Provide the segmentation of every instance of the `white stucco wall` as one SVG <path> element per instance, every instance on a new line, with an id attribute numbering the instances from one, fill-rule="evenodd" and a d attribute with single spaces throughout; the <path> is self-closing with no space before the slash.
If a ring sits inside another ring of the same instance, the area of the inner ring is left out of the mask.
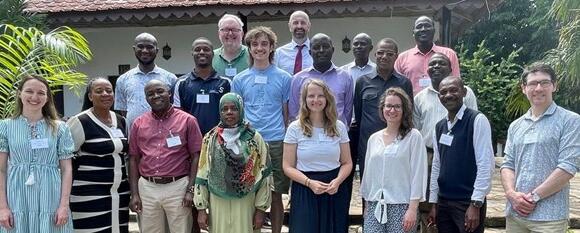
<path id="1" fill-rule="evenodd" d="M 161 49 L 167 42 L 172 49 L 172 57 L 168 60 L 163 59 L 160 50 L 156 60 L 157 65 L 166 69 L 171 72 L 179 74 L 188 72 L 192 69 L 191 44 L 194 39 L 201 36 L 206 37 L 212 41 L 215 47 L 219 47 L 220 43 L 217 37 L 217 24 L 211 24 L 163 27 L 135 27 L 113 28 L 84 28 L 78 29 L 88 40 L 94 56 L 92 61 L 78 67 L 79 71 L 85 73 L 90 77 L 101 76 L 118 75 L 118 64 L 130 64 L 132 68 L 138 65 L 131 47 L 136 35 L 142 32 L 152 33 L 157 39 Z M 353 60 L 352 51 L 344 54 L 341 42 L 346 35 L 351 40 L 358 32 L 365 32 L 373 38 L 373 43 L 384 37 L 391 37 L 399 43 L 400 52 L 414 46 L 411 30 L 415 18 L 389 17 L 351 17 L 343 18 L 311 19 L 312 28 L 309 36 L 319 32 L 327 33 L 332 39 L 335 47 L 334 60 L 335 64 L 340 66 Z M 291 36 L 287 26 L 287 21 L 269 21 L 261 22 L 248 19 L 249 29 L 261 25 L 271 27 L 278 36 L 279 46 L 289 42 Z M 64 93 L 65 111 L 65 116 L 70 116 L 79 112 L 82 105 L 82 99 L 66 89 Z"/>

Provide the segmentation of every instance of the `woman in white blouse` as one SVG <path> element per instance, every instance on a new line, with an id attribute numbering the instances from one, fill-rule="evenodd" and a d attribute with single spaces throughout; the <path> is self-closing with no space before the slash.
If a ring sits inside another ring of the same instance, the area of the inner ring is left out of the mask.
<path id="1" fill-rule="evenodd" d="M 337 120 L 337 113 L 334 98 L 326 84 L 322 81 L 313 79 L 303 87 L 301 94 L 301 105 L 299 119 L 289 125 L 284 141 L 283 168 L 286 175 L 293 180 L 291 189 L 292 203 L 290 211 L 289 227 L 290 233 L 348 233 L 348 213 L 349 197 L 347 187 L 342 184 L 350 173 L 352 168 L 347 128 L 341 121 Z"/>
<path id="2" fill-rule="evenodd" d="M 364 233 L 385 232 L 393 233 L 398 232 L 416 232 L 416 226 L 418 215 L 418 208 L 419 202 L 424 201 L 427 184 L 427 155 L 423 140 L 419 131 L 413 128 L 412 117 L 412 104 L 408 95 L 401 88 L 388 88 L 381 98 L 379 108 L 381 119 L 387 123 L 387 127 L 373 134 L 369 139 L 365 159 L 365 172 L 361 182 L 361 194 L 366 203 L 364 214 Z"/>

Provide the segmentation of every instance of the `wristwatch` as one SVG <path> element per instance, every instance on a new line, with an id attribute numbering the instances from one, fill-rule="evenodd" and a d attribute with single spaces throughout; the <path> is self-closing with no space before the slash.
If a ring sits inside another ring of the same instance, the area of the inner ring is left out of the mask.
<path id="1" fill-rule="evenodd" d="M 472 200 L 471 203 L 471 205 L 477 208 L 481 208 L 483 206 L 483 202 L 482 201 L 478 201 Z"/>
<path id="2" fill-rule="evenodd" d="M 538 203 L 541 199 L 540 195 L 536 192 L 532 192 L 531 194 L 532 196 L 532 200 L 534 203 Z"/>

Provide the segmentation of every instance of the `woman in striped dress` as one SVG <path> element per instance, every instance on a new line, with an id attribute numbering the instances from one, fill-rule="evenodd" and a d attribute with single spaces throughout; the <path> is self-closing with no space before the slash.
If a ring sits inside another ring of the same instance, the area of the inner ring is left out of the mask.
<path id="1" fill-rule="evenodd" d="M 75 231 L 84 233 L 93 232 L 110 232 L 115 233 L 128 232 L 129 209 L 128 208 L 130 192 L 125 165 L 125 158 L 128 147 L 125 121 L 123 117 L 109 110 L 115 100 L 111 83 L 106 78 L 95 78 L 88 83 L 83 106 L 84 111 L 73 117 L 68 122 L 74 140 L 76 155 L 73 161 L 73 185 L 71 195 L 71 207 Z"/>
<path id="2" fill-rule="evenodd" d="M 71 158 L 73 154 L 73 143 L 69 129 L 63 122 L 59 121 L 47 80 L 38 76 L 25 76 L 18 85 L 14 117 L 0 121 L 0 232 L 33 233 L 66 233 L 73 232 L 73 226 L 70 216 L 69 203 L 72 175 Z"/>

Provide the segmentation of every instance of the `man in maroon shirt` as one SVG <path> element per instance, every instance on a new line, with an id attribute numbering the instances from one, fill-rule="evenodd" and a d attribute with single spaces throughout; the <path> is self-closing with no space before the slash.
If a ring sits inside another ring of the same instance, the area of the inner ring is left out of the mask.
<path id="1" fill-rule="evenodd" d="M 131 129 L 131 139 L 129 143 L 131 200 L 130 205 L 131 210 L 139 214 L 141 221 L 141 233 L 163 232 L 165 228 L 165 217 L 169 224 L 169 228 L 172 233 L 187 233 L 191 232 L 193 222 L 192 214 L 193 186 L 196 175 L 202 136 L 196 118 L 186 112 L 173 108 L 170 102 L 170 88 L 163 82 L 156 80 L 152 80 L 145 85 L 145 97 L 152 110 L 142 115 L 135 120 Z"/>

